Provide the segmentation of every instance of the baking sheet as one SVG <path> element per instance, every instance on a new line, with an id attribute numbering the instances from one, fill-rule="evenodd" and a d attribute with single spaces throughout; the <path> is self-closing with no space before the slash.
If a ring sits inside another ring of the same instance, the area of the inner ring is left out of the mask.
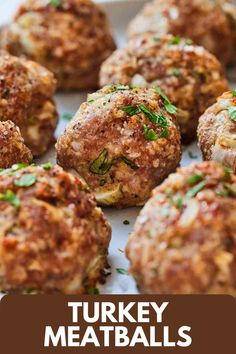
<path id="1" fill-rule="evenodd" d="M 108 277 L 105 285 L 99 287 L 102 294 L 137 294 L 138 292 L 135 284 L 131 276 L 127 275 L 118 274 L 116 270 L 118 268 L 128 269 L 128 262 L 125 256 L 124 252 L 128 236 L 132 230 L 137 216 L 141 209 L 139 208 L 132 208 L 121 210 L 106 208 L 104 211 L 112 226 L 112 238 L 110 246 L 108 260 L 111 267 L 111 275 Z M 145 0 L 101 0 L 95 2 L 102 2 L 105 9 L 108 14 L 117 43 L 120 47 L 126 41 L 125 34 L 125 30 L 129 21 L 141 7 Z M 69 122 L 62 118 L 65 113 L 75 114 L 81 103 L 85 101 L 87 96 L 87 92 L 81 93 L 60 93 L 56 95 L 56 103 L 61 117 L 56 132 L 56 139 L 63 131 Z M 183 156 L 181 164 L 183 166 L 196 162 L 201 161 L 201 157 L 200 152 L 197 146 L 197 141 L 189 146 L 183 148 Z M 5 3 L 0 4 L 0 26 L 6 19 L 6 12 L 9 17 L 18 2 L 19 5 L 20 0 L 12 0 L 9 5 Z M 55 151 L 53 148 L 37 162 L 42 163 L 50 162 L 55 163 Z M 128 220 L 131 224 L 127 225 L 122 224 L 124 220 Z M 235 84 L 231 86 L 235 89 Z"/>

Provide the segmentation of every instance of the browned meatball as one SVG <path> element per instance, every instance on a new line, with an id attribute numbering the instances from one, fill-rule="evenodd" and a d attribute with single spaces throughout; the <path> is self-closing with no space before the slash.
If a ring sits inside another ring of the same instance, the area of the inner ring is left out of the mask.
<path id="1" fill-rule="evenodd" d="M 30 289 L 43 293 L 59 292 L 67 294 L 75 294 L 87 291 L 103 278 L 103 271 L 106 264 L 106 257 L 110 238 L 111 230 L 101 210 L 97 208 L 94 198 L 86 189 L 79 179 L 65 172 L 59 167 L 52 167 L 48 164 L 41 167 L 31 167 L 20 169 L 6 170 L 5 174 L 1 173 L 0 178 L 0 288 L 5 291 L 17 291 L 24 292 Z"/>
<path id="2" fill-rule="evenodd" d="M 1 52 L 0 55 L 0 121 L 12 120 L 20 129 L 23 138 L 25 143 L 32 152 L 34 156 L 38 156 L 44 153 L 48 148 L 53 139 L 53 135 L 57 124 L 58 116 L 53 98 L 55 87 L 55 80 L 52 74 L 48 70 L 36 63 Z"/>
<path id="3" fill-rule="evenodd" d="M 129 26 L 128 33 L 130 37 L 145 32 L 155 32 L 161 35 L 169 33 L 187 38 L 191 38 L 196 43 L 204 47 L 219 58 L 222 63 L 228 64 L 235 61 L 235 51 L 234 47 L 235 41 L 235 31 L 236 17 L 235 15 L 236 7 L 228 1 L 196 0 L 154 0 L 146 5 L 143 9 L 131 22 Z"/>
<path id="4" fill-rule="evenodd" d="M 170 172 L 174 171 L 180 162 L 181 154 L 180 136 L 174 115 L 169 113 L 175 111 L 175 107 L 163 99 L 156 90 L 148 89 L 131 89 L 127 86 L 116 85 L 107 87 L 88 97 L 88 101 L 81 106 L 78 112 L 58 141 L 56 146 L 58 163 L 67 169 L 73 169 L 83 177 L 95 194 L 98 202 L 103 205 L 114 205 L 118 207 L 141 205 L 149 198 L 151 190 L 165 178 Z"/>
<path id="5" fill-rule="evenodd" d="M 186 143 L 192 140 L 196 133 L 199 116 L 204 112 L 207 107 L 215 102 L 216 98 L 228 89 L 228 85 L 223 72 L 221 65 L 214 56 L 201 47 L 195 46 L 189 41 L 168 35 L 161 37 L 153 34 L 148 33 L 132 38 L 123 49 L 118 50 L 109 58 L 104 63 L 101 68 L 100 81 L 101 86 L 108 84 L 130 84 L 136 86 L 152 86 L 159 85 L 164 92 L 178 108 L 177 116 L 184 142 Z"/>
<path id="6" fill-rule="evenodd" d="M 30 151 L 26 146 L 18 128 L 14 123 L 10 121 L 2 122 L 0 120 L 0 169 L 4 169 L 8 168 L 17 163 L 29 164 L 32 160 L 32 155 Z"/>
<path id="7" fill-rule="evenodd" d="M 214 160 L 222 163 L 233 170 L 236 174 L 236 90 L 234 91 L 228 92 L 219 97 L 217 101 L 214 105 L 207 109 L 205 113 L 201 117 L 199 121 L 198 134 L 200 147 L 205 160 Z"/>
<path id="8" fill-rule="evenodd" d="M 19 9 L 13 22 L 3 31 L 2 40 L 2 47 L 11 53 L 18 56 L 22 54 L 46 67 L 54 73 L 58 81 L 58 87 L 61 89 L 84 89 L 93 88 L 98 86 L 98 76 L 100 65 L 112 52 L 115 48 L 114 42 L 109 30 L 108 22 L 105 14 L 100 7 L 89 0 L 62 0 L 55 4 L 42 0 L 27 0 Z"/>
<path id="9" fill-rule="evenodd" d="M 160 186 L 154 190 L 152 197 L 145 206 L 137 220 L 134 231 L 129 240 L 126 251 L 131 263 L 130 270 L 142 292 L 153 294 L 227 294 L 236 295 L 236 176 L 230 174 L 229 170 L 214 162 L 205 162 L 179 169 L 177 173 L 173 174 Z"/>

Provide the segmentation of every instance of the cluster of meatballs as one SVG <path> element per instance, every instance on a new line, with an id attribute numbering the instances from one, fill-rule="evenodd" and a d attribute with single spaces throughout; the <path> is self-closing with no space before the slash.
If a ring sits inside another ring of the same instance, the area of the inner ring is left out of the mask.
<path id="1" fill-rule="evenodd" d="M 183 293 L 216 293 L 236 295 L 236 91 L 230 91 L 225 74 L 226 68 L 234 63 L 236 40 L 236 7 L 227 1 L 197 0 L 158 0 L 150 1 L 128 26 L 128 42 L 123 48 L 117 49 L 105 14 L 101 8 L 89 0 L 63 0 L 57 1 L 27 0 L 19 9 L 13 21 L 3 29 L 0 38 L 0 195 L 0 286 L 1 290 L 27 292 L 30 288 L 41 293 L 62 292 L 68 294 L 94 292 L 97 283 L 104 280 L 111 228 L 102 211 L 97 205 L 121 208 L 144 205 L 127 244 L 126 254 L 130 262 L 130 271 L 142 292 L 154 294 Z M 53 96 L 56 90 L 78 90 L 99 89 L 88 97 L 56 142 L 57 167 L 50 164 L 39 166 L 32 164 L 34 158 L 42 156 L 54 142 L 54 133 L 59 119 Z M 192 142 L 197 137 L 205 162 L 179 169 L 183 145 Z"/>

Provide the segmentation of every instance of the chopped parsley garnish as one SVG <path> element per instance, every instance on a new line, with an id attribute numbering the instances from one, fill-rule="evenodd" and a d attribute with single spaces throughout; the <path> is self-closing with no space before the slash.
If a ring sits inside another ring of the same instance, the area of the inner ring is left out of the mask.
<path id="1" fill-rule="evenodd" d="M 180 69 L 176 68 L 172 68 L 174 69 L 171 69 L 171 73 L 173 76 L 178 77 L 182 74 L 181 73 Z"/>
<path id="2" fill-rule="evenodd" d="M 17 209 L 20 207 L 20 201 L 16 194 L 13 192 L 9 190 L 4 194 L 5 193 L 0 193 L 0 201 L 4 201 L 8 202 Z"/>
<path id="3" fill-rule="evenodd" d="M 236 98 L 236 89 L 234 90 L 231 91 L 231 92 L 234 98 L 235 96 Z"/>
<path id="4" fill-rule="evenodd" d="M 177 107 L 173 105 L 169 99 L 162 91 L 160 87 L 156 87 L 156 91 L 164 101 L 164 105 L 167 112 L 171 114 L 175 114 L 177 111 Z"/>
<path id="5" fill-rule="evenodd" d="M 182 197 L 178 196 L 177 196 L 173 198 L 173 202 L 178 209 L 182 209 L 184 205 L 184 202 Z"/>
<path id="6" fill-rule="evenodd" d="M 161 39 L 161 37 L 156 35 L 156 36 L 153 37 L 153 40 L 157 42 L 159 42 Z"/>
<path id="7" fill-rule="evenodd" d="M 61 5 L 61 0 L 50 0 L 50 5 L 51 5 L 55 7 L 57 7 Z"/>
<path id="8" fill-rule="evenodd" d="M 224 187 L 228 193 L 228 197 L 229 196 L 236 198 L 236 189 L 231 186 L 230 184 L 226 183 L 225 182 Z"/>
<path id="9" fill-rule="evenodd" d="M 53 166 L 54 165 L 50 162 L 46 163 L 40 166 L 46 170 L 50 170 Z"/>
<path id="10" fill-rule="evenodd" d="M 110 85 L 110 90 L 112 90 L 112 92 L 121 91 L 129 90 L 133 88 L 127 85 Z"/>
<path id="11" fill-rule="evenodd" d="M 135 115 L 140 113 L 141 111 L 139 107 L 140 106 L 127 106 L 122 108 L 123 111 L 131 116 Z"/>
<path id="12" fill-rule="evenodd" d="M 189 151 L 188 154 L 191 159 L 196 159 L 199 157 L 192 152 L 193 151 Z"/>
<path id="13" fill-rule="evenodd" d="M 143 126 L 144 130 L 144 135 L 146 140 L 152 141 L 156 141 L 158 139 L 158 135 L 157 134 L 154 130 L 149 128 L 145 125 Z"/>
<path id="14" fill-rule="evenodd" d="M 27 165 L 22 163 L 18 163 L 20 164 L 14 164 L 11 168 L 5 169 L 0 169 L 0 175 L 11 174 L 13 174 L 20 170 L 30 166 Z"/>
<path id="15" fill-rule="evenodd" d="M 188 178 L 187 181 L 187 183 L 191 185 L 203 180 L 203 175 L 199 174 L 197 174 L 193 175 L 194 176 Z"/>
<path id="16" fill-rule="evenodd" d="M 172 39 L 171 40 L 169 43 L 171 45 L 175 45 L 180 44 L 181 40 L 182 40 L 180 36 L 176 36 Z"/>
<path id="17" fill-rule="evenodd" d="M 130 224 L 129 220 L 124 220 L 123 223 L 125 225 L 129 225 Z"/>
<path id="18" fill-rule="evenodd" d="M 98 157 L 98 158 L 93 161 L 90 166 L 90 168 L 89 168 L 92 173 L 100 175 L 104 175 L 108 172 L 111 167 L 111 163 L 109 163 L 108 158 L 108 150 L 106 149 L 104 149 Z"/>
<path id="19" fill-rule="evenodd" d="M 124 156 L 121 156 L 117 159 L 123 162 L 127 165 L 129 166 L 134 170 L 136 170 L 140 168 L 132 161 L 128 159 Z"/>
<path id="20" fill-rule="evenodd" d="M 70 121 L 73 117 L 74 116 L 70 113 L 64 113 L 62 117 L 64 121 L 65 120 Z"/>
<path id="21" fill-rule="evenodd" d="M 19 187 L 27 187 L 31 186 L 36 183 L 37 178 L 36 174 L 32 173 L 27 173 L 29 174 L 24 174 L 21 178 L 15 181 L 15 185 Z"/>
<path id="22" fill-rule="evenodd" d="M 194 42 L 190 39 L 187 39 L 185 42 L 185 44 L 190 45 L 194 44 L 192 43 Z"/>
<path id="23" fill-rule="evenodd" d="M 232 107 L 228 107 L 228 111 L 229 113 L 230 119 L 236 122 L 236 106 Z"/>
<path id="24" fill-rule="evenodd" d="M 204 181 L 202 181 L 199 183 L 191 189 L 188 191 L 187 196 L 188 198 L 192 198 L 196 196 L 198 193 L 199 192 L 206 186 L 206 182 Z"/>
<path id="25" fill-rule="evenodd" d="M 93 287 L 87 289 L 87 293 L 90 295 L 99 295 L 100 293 L 99 289 L 97 288 L 91 288 Z"/>
<path id="26" fill-rule="evenodd" d="M 231 171 L 228 167 L 224 166 L 223 165 L 224 176 L 224 180 L 228 180 L 231 176 L 232 172 Z"/>
<path id="27" fill-rule="evenodd" d="M 128 271 L 122 268 L 116 268 L 116 272 L 119 274 L 124 275 L 128 275 L 129 274 Z"/>
<path id="28" fill-rule="evenodd" d="M 168 136 L 168 132 L 167 128 L 169 125 L 168 119 L 164 114 L 160 113 L 156 113 L 152 112 L 149 108 L 142 104 L 141 105 L 135 106 L 131 106 L 123 107 L 122 110 L 131 116 L 138 114 L 142 112 L 147 116 L 152 123 L 157 124 L 163 128 L 161 135 L 160 133 L 160 138 L 165 138 Z"/>

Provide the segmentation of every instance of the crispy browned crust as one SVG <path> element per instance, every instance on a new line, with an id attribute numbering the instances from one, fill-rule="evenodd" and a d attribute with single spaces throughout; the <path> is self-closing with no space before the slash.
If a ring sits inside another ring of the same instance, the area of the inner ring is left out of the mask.
<path id="1" fill-rule="evenodd" d="M 198 131 L 199 145 L 201 149 L 204 160 L 214 160 L 222 163 L 233 170 L 236 174 L 236 120 L 230 118 L 229 109 L 236 108 L 236 98 L 232 92 L 227 92 L 220 97 L 214 105 L 207 109 L 205 113 L 201 117 L 199 121 Z"/>
<path id="2" fill-rule="evenodd" d="M 0 287 L 7 291 L 12 290 L 25 291 L 31 287 L 42 293 L 58 292 L 69 294 L 84 293 L 89 287 L 95 286 L 98 281 L 103 279 L 103 270 L 106 263 L 106 257 L 111 233 L 111 229 L 101 210 L 96 207 L 96 203 L 92 195 L 88 192 L 79 179 L 63 171 L 59 166 L 46 170 L 42 167 L 29 167 L 13 174 L 0 175 L 0 193 L 5 193 L 10 190 L 16 194 L 20 201 L 20 206 L 18 210 L 7 201 L 0 201 Z M 35 173 L 37 180 L 31 187 L 17 187 L 15 183 L 25 174 Z"/>
<path id="3" fill-rule="evenodd" d="M 236 295 L 236 200 L 235 195 L 226 192 L 227 186 L 236 192 L 236 175 L 231 175 L 223 167 L 214 162 L 205 162 L 179 169 L 176 174 L 172 174 L 162 185 L 154 190 L 153 195 L 144 208 L 137 220 L 134 231 L 128 242 L 126 253 L 131 263 L 130 270 L 142 292 L 156 294 L 194 294 L 198 293 L 207 294 L 227 294 Z M 190 185 L 189 178 L 197 174 L 201 175 L 206 184 L 194 197 L 186 198 L 187 194 L 199 181 Z M 178 204 L 182 198 L 183 207 Z"/>
<path id="4" fill-rule="evenodd" d="M 25 2 L 19 9 L 15 17 L 14 22 L 7 27 L 3 32 L 2 41 L 2 47 L 11 53 L 18 56 L 24 54 L 29 58 L 45 66 L 55 74 L 58 82 L 58 88 L 66 90 L 77 89 L 86 89 L 98 87 L 98 76 L 101 63 L 114 51 L 116 47 L 110 31 L 108 22 L 105 13 L 100 7 L 89 0 L 62 0 L 60 6 L 56 7 L 46 3 L 41 0 L 31 0 Z"/>
<path id="5" fill-rule="evenodd" d="M 117 190 L 117 197 L 110 204 L 119 207 L 132 206 L 142 204 L 149 198 L 151 190 L 163 180 L 170 172 L 174 171 L 179 164 L 181 156 L 180 134 L 176 124 L 175 117 L 166 112 L 160 96 L 152 89 L 119 90 L 112 93 L 112 86 L 108 86 L 89 97 L 87 102 L 82 105 L 75 117 L 59 139 L 56 146 L 58 163 L 67 169 L 75 169 L 85 180 L 93 191 L 97 194 L 110 190 Z M 155 131 L 159 136 L 162 130 L 160 126 L 152 123 L 143 112 L 131 117 L 122 110 L 127 106 L 135 106 L 143 103 L 153 112 L 165 114 L 169 122 L 168 133 L 168 138 L 159 138 L 155 141 L 146 140 L 144 134 L 144 124 Z M 108 151 L 108 158 L 111 168 L 103 175 L 98 175 L 91 172 L 90 165 L 105 149 Z M 133 168 L 119 158 L 124 157 L 133 163 L 137 168 Z"/>
<path id="6" fill-rule="evenodd" d="M 18 58 L 2 52 L 0 54 L 0 121 L 12 120 L 19 128 L 25 143 L 32 152 L 34 156 L 38 156 L 42 154 L 47 150 L 53 139 L 53 135 L 57 124 L 58 116 L 53 98 L 56 83 L 52 73 L 38 64 L 22 58 Z"/>
<path id="7" fill-rule="evenodd" d="M 0 167 L 5 169 L 10 167 L 14 164 L 19 163 L 30 164 L 33 158 L 31 153 L 24 143 L 24 141 L 21 135 L 18 127 L 11 121 L 7 121 L 5 122 L 0 122 Z"/>
<path id="8" fill-rule="evenodd" d="M 231 4 L 227 1 L 195 0 L 154 0 L 146 5 L 141 11 L 131 22 L 128 29 L 128 33 L 129 37 L 148 31 L 152 32 L 156 32 L 161 35 L 169 33 L 187 38 L 191 38 L 196 43 L 203 46 L 220 59 L 221 63 L 228 64 L 235 61 L 235 48 L 236 9 L 235 5 Z"/>
<path id="9" fill-rule="evenodd" d="M 100 85 L 103 86 L 107 84 L 129 84 L 153 87 L 158 84 L 179 109 L 177 116 L 184 142 L 188 142 L 192 140 L 196 133 L 199 116 L 204 112 L 207 107 L 215 102 L 216 98 L 228 89 L 228 85 L 221 65 L 215 57 L 201 47 L 190 44 L 183 39 L 177 44 L 171 44 L 175 38 L 171 35 L 159 37 L 154 34 L 147 33 L 135 37 L 129 41 L 127 45 L 122 49 L 116 51 L 111 57 L 106 60 L 102 66 L 100 76 Z"/>

